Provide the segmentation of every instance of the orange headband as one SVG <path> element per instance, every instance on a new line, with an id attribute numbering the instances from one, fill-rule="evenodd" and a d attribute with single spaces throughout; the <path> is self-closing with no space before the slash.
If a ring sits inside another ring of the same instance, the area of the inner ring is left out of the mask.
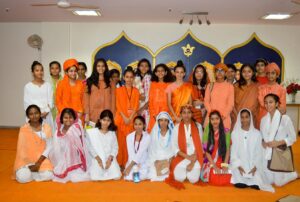
<path id="1" fill-rule="evenodd" d="M 276 63 L 272 62 L 273 63 L 270 63 L 266 66 L 265 71 L 265 72 L 269 72 L 274 71 L 278 74 L 276 75 L 280 75 L 280 69 Z"/>

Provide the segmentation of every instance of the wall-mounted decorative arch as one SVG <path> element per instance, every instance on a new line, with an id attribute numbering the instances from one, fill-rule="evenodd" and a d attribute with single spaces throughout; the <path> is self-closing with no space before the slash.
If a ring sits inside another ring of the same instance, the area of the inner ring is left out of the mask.
<path id="1" fill-rule="evenodd" d="M 253 33 L 250 38 L 246 41 L 240 44 L 234 46 L 230 48 L 223 54 L 224 62 L 224 63 L 229 64 L 229 63 L 234 64 L 243 64 L 247 63 L 254 64 L 257 58 L 263 58 L 265 59 L 269 62 L 275 62 L 281 69 L 281 73 L 280 80 L 279 82 L 283 81 L 284 77 L 284 58 L 281 52 L 276 48 L 262 41 L 256 34 L 257 33 Z"/>
<path id="2" fill-rule="evenodd" d="M 216 48 L 211 45 L 200 40 L 189 30 L 181 37 L 181 38 L 164 46 L 158 50 L 155 54 L 155 64 L 163 63 L 168 64 L 174 64 L 177 60 L 182 60 L 185 65 L 187 69 L 187 76 L 192 72 L 193 67 L 200 63 L 209 63 L 214 65 L 221 62 L 221 53 Z"/>
<path id="3" fill-rule="evenodd" d="M 121 67 L 123 71 L 128 65 L 131 65 L 137 63 L 135 62 L 143 58 L 149 59 L 148 60 L 152 63 L 153 63 L 154 55 L 152 51 L 146 46 L 134 41 L 128 37 L 124 31 L 116 38 L 116 39 L 110 42 L 100 46 L 93 52 L 92 57 L 92 63 L 93 63 L 95 59 L 102 58 L 106 59 L 105 60 L 110 62 L 109 68 L 111 69 L 114 68 L 120 70 L 120 66 Z"/>

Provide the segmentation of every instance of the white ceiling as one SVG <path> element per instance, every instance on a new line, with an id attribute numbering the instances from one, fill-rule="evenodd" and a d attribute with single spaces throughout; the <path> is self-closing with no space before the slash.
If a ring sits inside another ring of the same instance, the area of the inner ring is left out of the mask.
<path id="1" fill-rule="evenodd" d="M 91 17 L 75 16 L 68 10 L 55 7 L 33 7 L 29 5 L 32 3 L 49 3 L 56 2 L 56 0 L 0 0 L 0 22 L 131 22 L 176 23 L 182 18 L 182 12 L 206 11 L 209 12 L 209 20 L 214 24 L 277 24 L 300 25 L 300 14 L 286 20 L 280 21 L 266 21 L 259 19 L 268 13 L 291 13 L 300 11 L 300 5 L 294 4 L 289 0 L 70 0 L 68 2 L 92 5 L 100 7 L 101 17 Z M 10 8 L 9 12 L 6 12 L 6 8 Z M 171 7 L 171 12 L 168 11 Z M 187 23 L 187 18 L 184 23 Z"/>

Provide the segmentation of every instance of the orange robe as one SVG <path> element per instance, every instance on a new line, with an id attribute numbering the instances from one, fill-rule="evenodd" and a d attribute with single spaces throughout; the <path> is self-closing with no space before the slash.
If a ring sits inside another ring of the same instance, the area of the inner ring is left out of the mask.
<path id="1" fill-rule="evenodd" d="M 277 83 L 272 85 L 268 84 L 261 85 L 258 87 L 258 91 L 259 109 L 259 113 L 257 121 L 258 121 L 258 125 L 260 126 L 260 122 L 263 116 L 264 116 L 268 113 L 267 112 L 264 105 L 264 97 L 269 94 L 272 93 L 277 95 L 280 99 L 279 108 L 284 109 L 286 109 L 286 89 Z"/>
<path id="2" fill-rule="evenodd" d="M 183 84 L 180 86 L 179 86 L 174 82 L 167 87 L 166 92 L 167 94 L 171 93 L 171 104 L 176 115 L 176 116 L 180 117 L 180 113 L 181 107 L 192 103 L 190 103 L 192 92 L 192 84 L 188 82 Z M 175 116 L 174 118 L 172 114 L 173 121 L 175 121 Z"/>
<path id="3" fill-rule="evenodd" d="M 29 164 L 31 164 L 37 162 L 46 148 L 46 142 L 43 140 L 35 133 L 33 131 L 28 122 L 25 125 L 20 128 L 18 139 L 16 157 L 14 165 L 14 178 L 15 176 L 15 172 L 19 169 Z M 39 170 L 42 171 L 51 171 L 53 168 L 51 163 L 49 159 L 45 159 L 42 163 Z M 47 124 L 43 124 L 43 130 L 45 133 L 47 138 L 50 138 L 52 136 L 51 131 L 52 131 L 51 127 Z"/>
<path id="4" fill-rule="evenodd" d="M 117 89 L 116 90 L 116 108 L 115 123 L 117 126 L 117 136 L 118 140 L 119 148 L 117 159 L 120 166 L 125 166 L 127 162 L 128 158 L 127 148 L 126 143 L 126 139 L 127 135 L 134 131 L 133 125 L 133 121 L 127 125 L 124 121 L 121 115 L 121 111 L 128 119 L 130 116 L 130 114 L 132 110 L 138 111 L 139 107 L 139 99 L 140 95 L 138 89 L 134 87 L 133 87 L 131 92 L 131 90 L 126 90 L 126 86 L 123 86 Z"/>
<path id="5" fill-rule="evenodd" d="M 79 113 L 83 113 L 83 104 L 84 86 L 81 80 L 77 80 L 75 85 L 73 86 L 69 85 L 69 80 L 67 76 L 65 76 L 64 79 L 59 82 L 56 91 L 56 104 L 59 114 L 65 108 L 71 108 L 75 110 L 75 111 Z"/>
<path id="6" fill-rule="evenodd" d="M 106 83 L 102 80 L 98 83 L 99 88 L 92 84 L 90 95 L 87 90 L 87 85 L 84 95 L 84 113 L 89 114 L 89 120 L 95 123 L 97 122 L 102 111 L 108 109 L 115 113 L 115 85 L 111 85 L 110 87 L 106 88 Z"/>
<path id="7" fill-rule="evenodd" d="M 258 98 L 258 88 L 259 84 L 257 83 L 252 83 L 252 84 L 239 87 L 238 84 L 234 85 L 234 98 L 235 96 L 234 103 L 234 109 L 232 113 L 232 126 L 234 126 L 237 119 L 238 114 L 241 109 L 246 108 L 250 110 L 252 114 L 253 118 L 254 124 L 257 128 L 257 119 L 259 107 Z"/>
<path id="8" fill-rule="evenodd" d="M 234 106 L 234 88 L 232 84 L 225 81 L 220 83 L 218 82 L 210 83 L 207 87 L 205 93 L 204 104 L 207 111 L 207 114 L 205 122 L 205 127 L 208 123 L 209 119 L 209 115 L 211 111 L 216 110 L 220 112 L 223 117 L 223 121 L 224 125 L 225 128 L 230 129 L 231 127 L 231 116 L 230 116 Z M 211 85 L 213 85 L 212 91 L 211 89 Z"/>
<path id="9" fill-rule="evenodd" d="M 195 100 L 204 101 L 204 99 L 201 92 L 196 85 L 193 85 L 192 88 L 192 101 L 197 101 Z M 201 109 L 200 109 L 193 107 L 192 109 L 193 113 L 193 117 L 198 123 L 202 124 L 203 116 L 202 118 L 202 113 Z"/>
<path id="10" fill-rule="evenodd" d="M 149 108 L 150 118 L 148 126 L 148 132 L 150 133 L 156 121 L 156 117 L 159 113 L 163 111 L 167 112 L 169 111 L 167 101 L 167 95 L 165 91 L 167 87 L 170 84 L 163 82 L 151 82 L 149 93 Z"/>

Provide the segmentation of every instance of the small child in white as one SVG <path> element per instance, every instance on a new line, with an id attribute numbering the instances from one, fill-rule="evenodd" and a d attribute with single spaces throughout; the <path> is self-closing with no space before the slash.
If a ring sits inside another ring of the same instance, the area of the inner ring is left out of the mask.
<path id="1" fill-rule="evenodd" d="M 148 133 L 144 131 L 146 127 L 145 120 L 142 116 L 137 116 L 134 120 L 134 127 L 135 131 L 129 134 L 126 139 L 127 144 L 128 156 L 128 160 L 126 164 L 126 167 L 124 171 L 124 179 L 127 180 L 132 181 L 133 179 L 133 172 L 134 170 L 139 172 L 139 180 L 143 180 L 147 179 L 148 169 L 147 161 L 148 159 L 148 149 L 150 142 L 150 137 Z"/>
<path id="2" fill-rule="evenodd" d="M 105 110 L 100 114 L 100 118 L 95 128 L 87 130 L 87 137 L 88 149 L 90 154 L 91 160 L 90 165 L 88 169 L 90 176 L 91 180 L 109 180 L 113 179 L 115 180 L 120 179 L 121 175 L 120 168 L 116 160 L 116 158 L 118 151 L 118 144 L 115 132 L 116 128 L 114 121 L 112 112 L 109 110 Z"/>

